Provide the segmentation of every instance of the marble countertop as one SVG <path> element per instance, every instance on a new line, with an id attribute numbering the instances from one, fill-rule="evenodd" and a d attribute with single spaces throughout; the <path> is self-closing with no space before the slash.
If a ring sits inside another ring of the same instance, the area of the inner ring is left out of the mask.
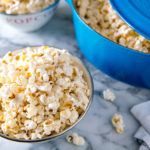
<path id="1" fill-rule="evenodd" d="M 0 22 L 0 56 L 4 55 L 8 51 L 28 46 L 37 45 L 49 45 L 67 49 L 72 53 L 84 61 L 87 65 L 92 75 L 94 82 L 94 97 L 93 102 L 90 109 L 86 115 L 77 126 L 70 131 L 70 133 L 74 132 L 78 133 L 85 138 L 86 144 L 82 147 L 78 147 L 71 144 L 67 143 L 64 136 L 61 137 L 51 142 L 39 144 L 25 144 L 10 142 L 0 138 L 0 150 L 15 150 L 19 149 L 24 150 L 84 150 L 99 150 L 97 149 L 106 150 L 138 150 L 138 145 L 134 139 L 133 136 L 139 126 L 138 122 L 133 118 L 130 112 L 131 107 L 136 104 L 150 99 L 150 95 L 148 90 L 141 89 L 133 87 L 115 80 L 109 77 L 98 70 L 90 64 L 87 61 L 80 52 L 77 44 L 75 38 L 72 20 L 71 11 L 68 5 L 62 0 L 55 15 L 51 21 L 45 26 L 41 29 L 35 32 L 31 33 L 21 33 L 14 30 L 5 25 Z M 113 127 L 112 128 L 111 119 L 114 113 L 119 113 L 123 115 L 126 125 L 125 130 L 123 134 L 117 134 Z M 108 88 L 112 89 L 116 96 L 116 100 L 112 103 L 107 101 L 103 99 L 102 95 L 102 91 Z"/>

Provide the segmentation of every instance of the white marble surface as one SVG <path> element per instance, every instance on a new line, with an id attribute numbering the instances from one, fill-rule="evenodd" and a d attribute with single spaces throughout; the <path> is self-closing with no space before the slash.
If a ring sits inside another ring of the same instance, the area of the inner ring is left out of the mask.
<path id="1" fill-rule="evenodd" d="M 25 144 L 15 143 L 0 139 L 0 150 L 58 150 L 100 150 L 138 150 L 138 145 L 134 139 L 133 136 L 139 125 L 136 121 L 132 116 L 129 110 L 133 105 L 150 99 L 150 95 L 148 90 L 140 89 L 127 85 L 110 78 L 102 73 L 86 61 L 79 50 L 75 38 L 71 14 L 71 11 L 68 5 L 63 1 L 62 1 L 58 9 L 56 14 L 52 20 L 45 26 L 37 32 L 29 33 L 20 33 L 4 25 L 0 21 L 0 56 L 11 50 L 32 45 L 49 45 L 68 49 L 72 53 L 82 59 L 88 66 L 94 80 L 95 89 L 94 92 L 94 99 L 90 109 L 85 117 L 70 133 L 74 131 L 85 137 L 86 141 L 85 146 L 81 147 L 77 147 L 73 145 L 66 142 L 65 137 L 61 137 L 54 141 L 48 143 L 38 144 Z M 125 124 L 126 124 L 125 131 L 122 135 L 117 134 L 111 124 L 111 118 L 114 113 L 120 113 L 124 116 Z M 112 89 L 116 95 L 116 100 L 112 103 L 104 100 L 102 96 L 102 91 L 107 88 Z"/>

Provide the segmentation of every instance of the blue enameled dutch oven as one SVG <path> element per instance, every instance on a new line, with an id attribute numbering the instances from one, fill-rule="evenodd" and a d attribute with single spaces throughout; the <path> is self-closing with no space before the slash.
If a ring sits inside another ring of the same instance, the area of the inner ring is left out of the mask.
<path id="1" fill-rule="evenodd" d="M 84 55 L 92 64 L 105 73 L 110 76 L 116 79 L 132 85 L 145 88 L 149 88 L 150 89 L 150 54 L 147 54 L 130 49 L 115 43 L 99 34 L 86 24 L 78 14 L 73 4 L 72 0 L 66 0 L 71 7 L 72 9 L 73 18 L 75 31 L 78 44 L 80 49 Z"/>

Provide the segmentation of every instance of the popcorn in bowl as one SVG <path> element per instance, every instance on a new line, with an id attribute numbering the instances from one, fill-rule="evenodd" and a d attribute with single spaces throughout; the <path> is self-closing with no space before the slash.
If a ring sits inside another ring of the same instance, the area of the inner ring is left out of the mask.
<path id="1" fill-rule="evenodd" d="M 1 0 L 0 3 L 0 12 L 2 12 L 8 14 L 23 14 L 34 13 L 43 9 L 50 6 L 55 3 L 56 0 Z"/>
<path id="2" fill-rule="evenodd" d="M 32 140 L 44 138 L 48 136 L 55 135 L 65 130 L 77 122 L 84 113 L 89 105 L 91 93 L 91 89 L 89 89 L 88 84 L 85 80 L 83 72 L 80 67 L 76 63 L 75 58 L 65 50 L 60 50 L 56 48 L 46 46 L 40 47 L 33 47 L 25 48 L 21 50 L 12 52 L 8 52 L 5 56 L 0 59 L 0 130 L 1 134 L 5 135 L 12 138 L 27 140 Z"/>
<path id="3" fill-rule="evenodd" d="M 81 17 L 85 22 L 86 23 L 97 32 L 107 38 L 112 41 L 128 48 L 132 49 L 146 53 L 150 53 L 150 40 L 148 40 L 142 36 L 137 33 L 131 28 L 121 20 L 121 19 L 113 9 L 111 6 L 111 5 L 108 0 L 74 0 L 76 9 Z"/>
<path id="4" fill-rule="evenodd" d="M 27 32 L 31 32 L 39 29 L 47 23 L 52 18 L 56 11 L 57 7 L 59 3 L 59 0 L 0 0 L 0 17 L 1 21 L 2 21 L 11 27 L 20 31 Z"/>

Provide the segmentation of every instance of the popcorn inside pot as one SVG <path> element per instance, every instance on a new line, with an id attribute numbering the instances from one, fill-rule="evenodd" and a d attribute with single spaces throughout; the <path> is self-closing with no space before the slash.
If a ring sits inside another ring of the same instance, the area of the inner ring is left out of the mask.
<path id="1" fill-rule="evenodd" d="M 121 19 L 113 9 L 109 2 L 109 0 L 74 0 L 76 8 L 79 14 L 86 23 L 90 26 L 96 31 L 110 40 L 115 42 L 123 46 L 139 51 L 146 53 L 150 53 L 150 41 L 145 38 L 137 33 L 131 28 L 121 20 Z"/>

